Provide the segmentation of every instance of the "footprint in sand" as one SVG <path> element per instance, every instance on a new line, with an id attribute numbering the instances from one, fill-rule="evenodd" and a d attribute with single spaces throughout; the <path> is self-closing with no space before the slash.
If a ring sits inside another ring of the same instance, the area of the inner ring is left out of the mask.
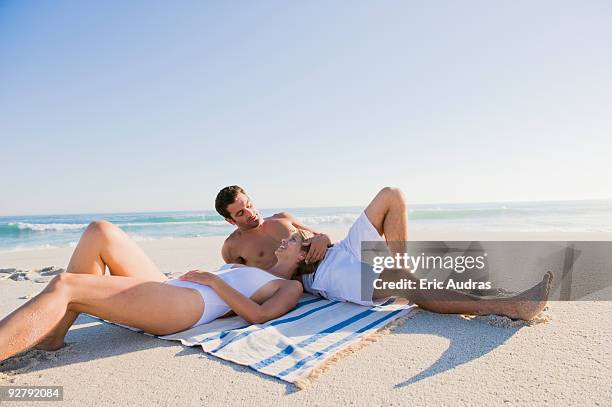
<path id="1" fill-rule="evenodd" d="M 37 277 L 36 273 L 29 270 L 23 270 L 11 268 L 9 269 L 0 269 L 0 281 L 3 280 L 24 281 L 31 280 Z"/>
<path id="2" fill-rule="evenodd" d="M 39 270 L 34 271 L 26 270 L 21 270 L 13 268 L 4 269 L 0 269 L 0 281 L 10 279 L 14 281 L 25 281 L 32 280 L 37 283 L 49 283 L 53 277 L 65 271 L 64 269 L 53 266 L 49 266 Z"/>
<path id="3" fill-rule="evenodd" d="M 72 348 L 72 344 L 68 343 L 63 347 L 56 351 L 47 351 L 36 349 L 32 349 L 20 354 L 18 354 L 4 361 L 0 362 L 0 375 L 9 376 L 26 372 L 42 362 L 47 361 L 55 361 L 62 355 L 68 352 Z"/>
<path id="4" fill-rule="evenodd" d="M 19 270 L 14 273 L 8 277 L 10 279 L 14 281 L 24 281 L 31 280 L 32 276 L 31 272 L 27 270 Z"/>
<path id="5" fill-rule="evenodd" d="M 463 318 L 469 320 L 476 320 L 487 323 L 492 326 L 502 328 L 517 328 L 536 325 L 550 322 L 552 319 L 551 315 L 546 311 L 550 310 L 548 305 L 538 315 L 531 320 L 527 321 L 523 320 L 514 320 L 505 316 L 493 315 L 480 316 L 468 315 L 462 315 Z"/>
<path id="6" fill-rule="evenodd" d="M 58 268 L 54 266 L 50 266 L 36 271 L 40 276 L 41 277 L 34 278 L 34 282 L 37 283 L 47 283 L 51 281 L 54 276 L 59 274 L 65 271 L 63 268 Z"/>
<path id="7" fill-rule="evenodd" d="M 38 273 L 42 276 L 54 276 L 61 273 L 65 271 L 63 268 L 61 268 L 53 266 L 51 266 L 35 271 Z"/>

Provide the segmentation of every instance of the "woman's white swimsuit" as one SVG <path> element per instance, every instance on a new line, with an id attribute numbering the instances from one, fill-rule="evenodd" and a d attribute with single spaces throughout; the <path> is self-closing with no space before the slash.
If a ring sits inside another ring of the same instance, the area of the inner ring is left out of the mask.
<path id="1" fill-rule="evenodd" d="M 245 296 L 250 298 L 257 290 L 269 282 L 281 278 L 273 275 L 261 269 L 254 267 L 236 267 L 232 264 L 226 264 L 214 273 L 229 285 L 241 293 Z M 176 279 L 169 279 L 165 283 L 175 286 L 196 289 L 200 294 L 204 302 L 204 310 L 202 316 L 193 326 L 204 324 L 212 321 L 228 313 L 231 309 L 227 304 L 211 287 L 198 283 Z"/>

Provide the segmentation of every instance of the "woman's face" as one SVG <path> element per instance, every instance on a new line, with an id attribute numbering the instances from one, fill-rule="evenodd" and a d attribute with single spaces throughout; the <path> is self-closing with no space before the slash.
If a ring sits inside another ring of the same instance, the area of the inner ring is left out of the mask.
<path id="1" fill-rule="evenodd" d="M 291 235 L 288 239 L 283 239 L 280 246 L 276 249 L 275 254 L 279 260 L 283 260 L 291 262 L 297 263 L 305 258 L 305 254 L 302 249 L 303 247 L 302 243 L 303 243 L 301 236 L 296 232 Z"/>

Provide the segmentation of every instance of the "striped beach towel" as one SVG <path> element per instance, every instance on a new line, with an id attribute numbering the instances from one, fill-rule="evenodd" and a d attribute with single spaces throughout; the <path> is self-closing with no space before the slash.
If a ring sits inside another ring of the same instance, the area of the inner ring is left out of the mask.
<path id="1" fill-rule="evenodd" d="M 262 324 L 251 325 L 239 317 L 222 318 L 175 334 L 157 337 L 162 339 L 179 341 L 185 346 L 200 346 L 204 352 L 226 360 L 250 367 L 257 371 L 303 387 L 313 371 L 320 367 L 331 357 L 358 344 L 386 325 L 400 317 L 407 315 L 415 306 L 391 300 L 388 304 L 374 307 L 367 307 L 345 302 L 331 301 L 305 293 L 297 305 L 289 314 Z M 129 329 L 143 332 L 133 328 L 124 326 Z"/>

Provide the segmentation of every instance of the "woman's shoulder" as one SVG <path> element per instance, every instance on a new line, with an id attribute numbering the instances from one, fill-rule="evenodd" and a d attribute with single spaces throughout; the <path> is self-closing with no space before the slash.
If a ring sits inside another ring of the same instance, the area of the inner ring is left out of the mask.
<path id="1" fill-rule="evenodd" d="M 222 266 L 222 267 L 218 269 L 218 272 L 224 271 L 226 272 L 232 270 L 240 270 L 241 273 L 248 272 L 256 272 L 262 274 L 272 274 L 267 271 L 258 267 L 241 264 L 235 263 L 237 264 L 226 264 Z"/>

